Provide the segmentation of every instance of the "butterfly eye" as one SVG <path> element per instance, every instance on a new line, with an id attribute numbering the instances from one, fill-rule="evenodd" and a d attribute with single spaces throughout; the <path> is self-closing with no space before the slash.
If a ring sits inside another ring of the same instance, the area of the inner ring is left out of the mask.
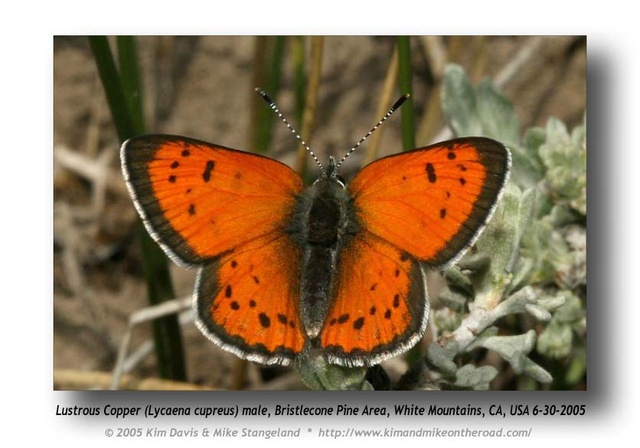
<path id="1" fill-rule="evenodd" d="M 334 179 L 336 180 L 339 185 L 343 188 L 346 188 L 346 183 L 343 177 L 339 175 L 336 175 Z"/>

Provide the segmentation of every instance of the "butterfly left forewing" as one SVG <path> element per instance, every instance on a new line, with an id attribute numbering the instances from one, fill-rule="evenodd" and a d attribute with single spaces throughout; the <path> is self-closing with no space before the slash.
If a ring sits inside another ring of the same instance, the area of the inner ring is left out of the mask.
<path id="1" fill-rule="evenodd" d="M 428 320 L 429 308 L 425 276 L 422 265 L 441 266 L 452 262 L 475 240 L 492 213 L 508 177 L 510 162 L 509 152 L 502 144 L 486 138 L 466 138 L 451 141 L 384 158 L 369 165 L 358 173 L 348 189 L 352 199 L 352 217 L 358 232 L 346 238 L 338 259 L 334 296 L 319 340 L 329 361 L 348 366 L 373 365 L 407 350 L 422 337 Z"/>
<path id="2" fill-rule="evenodd" d="M 492 214 L 508 178 L 510 167 L 510 154 L 505 146 L 491 139 L 480 137 L 470 137 L 448 141 L 381 159 L 370 164 L 361 170 L 350 185 L 358 221 L 366 225 L 366 229 L 393 245 L 411 254 L 421 261 L 432 266 L 442 266 L 455 260 L 467 247 L 473 243 Z"/>

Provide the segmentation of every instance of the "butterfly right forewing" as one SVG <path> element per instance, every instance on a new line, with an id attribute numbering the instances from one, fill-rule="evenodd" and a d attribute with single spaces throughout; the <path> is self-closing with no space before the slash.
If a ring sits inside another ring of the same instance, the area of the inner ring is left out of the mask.
<path id="1" fill-rule="evenodd" d="M 153 135 L 133 138 L 123 144 L 121 154 L 123 172 L 134 203 L 148 230 L 173 260 L 183 265 L 197 265 L 262 235 L 281 230 L 289 218 L 295 203 L 295 199 L 304 186 L 299 176 L 286 165 L 268 158 L 184 137 L 164 135 Z"/>
<path id="2" fill-rule="evenodd" d="M 135 137 L 124 144 L 121 151 L 123 171 L 135 205 L 149 232 L 171 258 L 182 265 L 200 266 L 194 296 L 194 306 L 198 327 L 208 338 L 241 357 L 267 364 L 288 364 L 303 348 L 304 338 L 299 319 L 299 249 L 288 233 L 297 198 L 303 188 L 302 180 L 291 168 L 272 159 L 184 137 L 161 135 Z"/>

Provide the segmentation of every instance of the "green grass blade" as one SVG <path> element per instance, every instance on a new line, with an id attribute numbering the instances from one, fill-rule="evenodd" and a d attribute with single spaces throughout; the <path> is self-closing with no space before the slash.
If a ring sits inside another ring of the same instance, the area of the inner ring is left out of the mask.
<path id="1" fill-rule="evenodd" d="M 247 131 L 247 149 L 252 152 L 257 152 L 258 148 L 258 139 L 260 123 L 264 113 L 264 100 L 257 94 L 250 95 L 250 116 L 249 125 Z M 261 88 L 265 85 L 266 73 L 265 60 L 267 52 L 267 36 L 257 36 L 254 38 L 252 83 L 251 88 Z"/>
<path id="2" fill-rule="evenodd" d="M 90 36 L 89 41 L 104 89 L 115 126 L 121 143 L 133 136 L 144 132 L 144 124 L 135 43 L 132 38 L 119 39 L 119 59 L 121 73 L 118 72 L 107 38 L 103 36 Z M 159 375 L 162 378 L 180 381 L 186 380 L 186 371 L 183 352 L 181 332 L 177 316 L 173 315 L 153 321 L 154 338 Z M 140 223 L 139 227 L 145 275 L 147 284 L 150 305 L 158 304 L 175 297 L 166 256 Z M 139 118 L 133 119 L 132 112 Z"/>
<path id="3" fill-rule="evenodd" d="M 398 69 L 399 85 L 401 94 L 410 94 L 411 96 L 401 108 L 401 128 L 403 145 L 403 149 L 406 151 L 416 148 L 416 138 L 415 117 L 413 105 L 412 77 L 411 58 L 411 41 L 409 36 L 397 36 L 398 62 Z M 420 345 L 418 344 L 407 352 L 406 357 L 408 364 L 412 364 L 421 357 Z"/>
<path id="4" fill-rule="evenodd" d="M 264 86 L 255 86 L 263 88 L 270 97 L 275 99 L 279 90 L 282 71 L 282 62 L 284 53 L 285 41 L 285 36 L 274 36 L 267 38 L 267 55 L 263 60 L 266 78 Z M 269 150 L 271 145 L 273 124 L 276 116 L 268 107 L 264 107 L 258 111 L 258 117 L 255 151 L 261 154 L 266 154 Z"/>
<path id="5" fill-rule="evenodd" d="M 152 325 L 154 341 L 154 345 L 157 361 L 159 378 L 177 381 L 186 381 L 187 377 L 182 340 L 182 335 L 177 313 L 154 320 Z M 175 296 L 168 265 L 167 258 L 157 244 L 149 235 L 144 226 L 139 224 L 138 231 L 140 237 L 148 297 L 150 305 L 156 305 L 175 298 Z"/>
<path id="6" fill-rule="evenodd" d="M 142 85 L 140 81 L 136 40 L 133 36 L 118 36 L 116 39 L 117 45 L 119 66 L 123 91 L 129 110 L 134 129 L 136 134 L 142 134 L 146 132 L 144 116 L 143 104 Z"/>
<path id="7" fill-rule="evenodd" d="M 90 36 L 89 42 L 93 55 L 97 65 L 99 76 L 103 85 L 111 114 L 119 139 L 122 142 L 136 134 L 135 132 L 119 75 L 107 38 L 104 36 Z"/>
<path id="8" fill-rule="evenodd" d="M 402 94 L 413 94 L 412 89 L 411 51 L 411 46 L 410 37 L 406 36 L 399 36 L 397 39 L 399 74 L 399 86 Z M 416 147 L 415 136 L 415 116 L 413 106 L 413 100 L 411 96 L 401 109 L 402 125 L 401 127 L 402 131 L 403 147 L 405 151 Z"/>

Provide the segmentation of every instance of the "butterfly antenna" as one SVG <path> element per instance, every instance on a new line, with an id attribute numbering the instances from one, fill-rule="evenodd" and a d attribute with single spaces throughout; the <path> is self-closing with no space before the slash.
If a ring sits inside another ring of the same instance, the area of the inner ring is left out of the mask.
<path id="1" fill-rule="evenodd" d="M 336 169 L 341 166 L 341 165 L 349 155 L 357 149 L 374 131 L 396 111 L 405 101 L 409 98 L 410 94 L 405 94 L 397 100 L 389 110 L 363 138 L 351 148 L 347 152 L 337 164 Z"/>
<path id="2" fill-rule="evenodd" d="M 259 88 L 255 88 L 255 91 L 261 95 L 263 99 L 267 102 L 269 106 L 277 115 L 284 123 L 292 133 L 300 142 L 305 148 L 310 155 L 319 167 L 322 172 L 325 173 L 325 168 L 311 149 L 283 115 L 280 111 L 275 103 L 263 90 Z"/>

